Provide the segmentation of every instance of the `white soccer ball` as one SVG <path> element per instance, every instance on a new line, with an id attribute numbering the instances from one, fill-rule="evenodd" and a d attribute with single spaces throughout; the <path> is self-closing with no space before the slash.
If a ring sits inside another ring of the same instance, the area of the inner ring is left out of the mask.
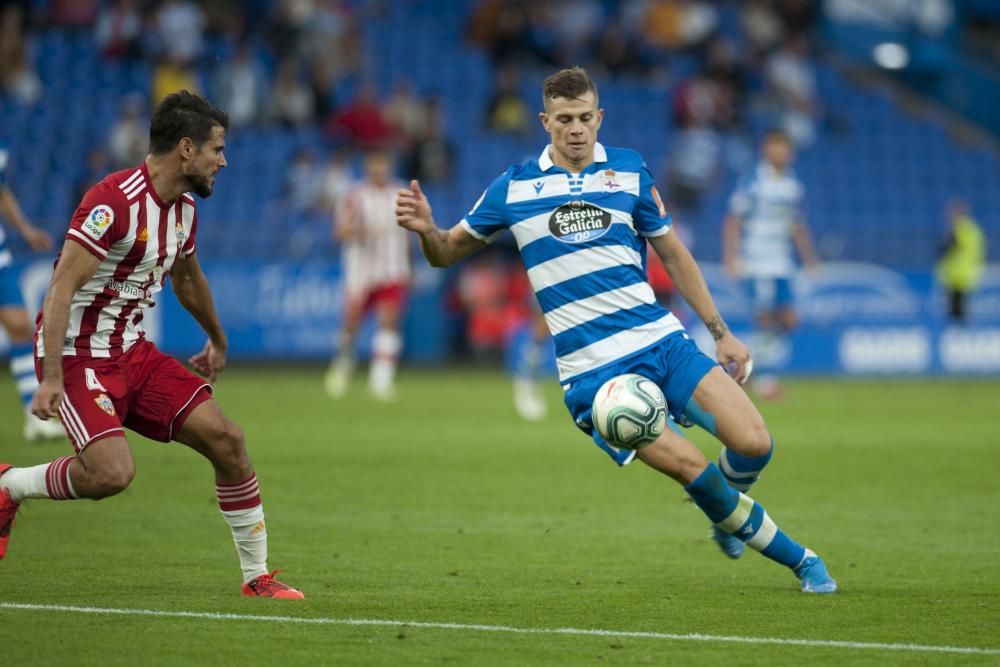
<path id="1" fill-rule="evenodd" d="M 611 378 L 601 386 L 594 398 L 592 410 L 592 422 L 600 434 L 609 444 L 622 449 L 639 449 L 655 441 L 662 433 L 666 425 L 666 400 L 660 388 L 651 380 L 636 374 L 625 374 Z"/>

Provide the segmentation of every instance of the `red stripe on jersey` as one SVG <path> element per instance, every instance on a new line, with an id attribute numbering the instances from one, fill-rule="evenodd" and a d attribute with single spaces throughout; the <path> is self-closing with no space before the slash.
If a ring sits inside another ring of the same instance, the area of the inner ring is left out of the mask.
<path id="1" fill-rule="evenodd" d="M 84 312 L 79 333 L 74 342 L 77 356 L 93 356 L 91 349 L 91 338 L 96 332 L 101 313 L 114 299 L 120 297 L 120 293 L 105 286 L 102 293 L 98 294 Z M 142 197 L 138 200 L 136 238 L 128 252 L 120 263 L 116 265 L 113 277 L 115 281 L 123 281 L 131 274 L 145 255 L 148 241 L 144 240 L 142 232 L 147 229 L 146 210 L 146 198 Z M 131 311 L 139 301 L 134 299 L 128 301 L 125 307 Z M 124 324 L 125 320 L 119 316 L 116 320 L 115 331 L 117 333 L 119 323 Z M 115 353 L 121 353 L 120 346 Z"/>

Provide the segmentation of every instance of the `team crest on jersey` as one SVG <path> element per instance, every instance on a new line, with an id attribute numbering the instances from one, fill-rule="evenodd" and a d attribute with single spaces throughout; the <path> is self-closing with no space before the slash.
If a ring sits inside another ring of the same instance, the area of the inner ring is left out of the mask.
<path id="1" fill-rule="evenodd" d="M 98 205 L 88 214 L 83 224 L 83 230 L 95 240 L 101 239 L 109 227 L 113 224 L 114 218 L 114 213 L 110 206 L 104 205 Z"/>
<path id="2" fill-rule="evenodd" d="M 561 241 L 569 243 L 581 243 L 595 239 L 606 233 L 611 227 L 611 213 L 589 203 L 575 200 L 558 207 L 551 215 L 549 221 L 549 227 L 551 234 Z"/>
<path id="3" fill-rule="evenodd" d="M 115 416 L 115 408 L 110 398 L 106 394 L 102 393 L 95 398 L 95 403 L 106 413 L 111 416 Z"/>

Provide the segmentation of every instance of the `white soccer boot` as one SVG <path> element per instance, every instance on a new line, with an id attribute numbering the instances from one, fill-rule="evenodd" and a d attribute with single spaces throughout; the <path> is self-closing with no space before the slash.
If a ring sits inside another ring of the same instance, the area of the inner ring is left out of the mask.
<path id="1" fill-rule="evenodd" d="M 514 400 L 516 411 L 524 420 L 533 422 L 543 420 L 547 413 L 547 406 L 536 382 L 530 378 L 518 377 L 514 379 Z"/>
<path id="2" fill-rule="evenodd" d="M 58 418 L 53 418 L 49 420 L 43 420 L 37 417 L 28 410 L 25 414 L 25 418 L 23 430 L 23 436 L 26 441 L 34 443 L 66 437 L 66 434 L 62 424 Z"/>

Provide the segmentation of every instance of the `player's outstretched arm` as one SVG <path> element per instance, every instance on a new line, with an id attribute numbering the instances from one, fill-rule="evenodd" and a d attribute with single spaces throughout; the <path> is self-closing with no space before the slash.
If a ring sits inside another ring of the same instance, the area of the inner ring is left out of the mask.
<path id="1" fill-rule="evenodd" d="M 418 181 L 412 180 L 408 189 L 402 189 L 398 191 L 396 214 L 398 225 L 419 235 L 422 253 L 432 267 L 447 267 L 486 246 L 486 243 L 475 238 L 464 229 L 457 225 L 449 230 L 441 230 L 434 221 L 430 204 L 420 188 Z"/>
<path id="2" fill-rule="evenodd" d="M 56 416 L 63 397 L 63 376 L 62 361 L 64 340 L 68 326 L 70 308 L 73 296 L 94 274 L 102 261 L 75 241 L 66 240 L 44 301 L 43 310 L 43 336 L 44 356 L 42 381 L 32 400 L 31 410 L 38 418 L 47 419 Z"/>
<path id="3" fill-rule="evenodd" d="M 742 222 L 741 218 L 733 214 L 729 214 L 724 221 L 723 242 L 723 265 L 726 272 L 731 278 L 735 278 L 738 273 L 738 260 L 740 252 L 740 238 Z"/>
<path id="4" fill-rule="evenodd" d="M 812 240 L 811 234 L 808 227 L 803 221 L 799 221 L 795 225 L 792 232 L 795 245 L 801 259 L 806 268 L 810 270 L 814 270 L 818 268 L 819 262 Z"/>
<path id="5" fill-rule="evenodd" d="M 196 255 L 190 255 L 184 258 L 178 257 L 170 272 L 171 285 L 179 302 L 192 315 L 207 334 L 208 340 L 202 352 L 190 358 L 189 362 L 196 371 L 211 382 L 215 382 L 219 373 L 225 368 L 228 342 L 216 311 L 208 282 L 201 268 Z"/>
<path id="6" fill-rule="evenodd" d="M 677 289 L 704 323 L 716 342 L 717 358 L 727 370 L 735 366 L 730 372 L 738 382 L 743 383 L 749 375 L 750 352 L 748 347 L 733 335 L 720 315 L 699 268 L 689 251 L 676 234 L 672 232 L 648 239 L 659 257 Z"/>
<path id="7" fill-rule="evenodd" d="M 0 186 L 0 216 L 9 221 L 18 231 L 34 251 L 39 252 L 51 249 L 53 245 L 52 237 L 44 231 L 30 224 L 24 215 L 16 197 L 9 187 Z"/>

